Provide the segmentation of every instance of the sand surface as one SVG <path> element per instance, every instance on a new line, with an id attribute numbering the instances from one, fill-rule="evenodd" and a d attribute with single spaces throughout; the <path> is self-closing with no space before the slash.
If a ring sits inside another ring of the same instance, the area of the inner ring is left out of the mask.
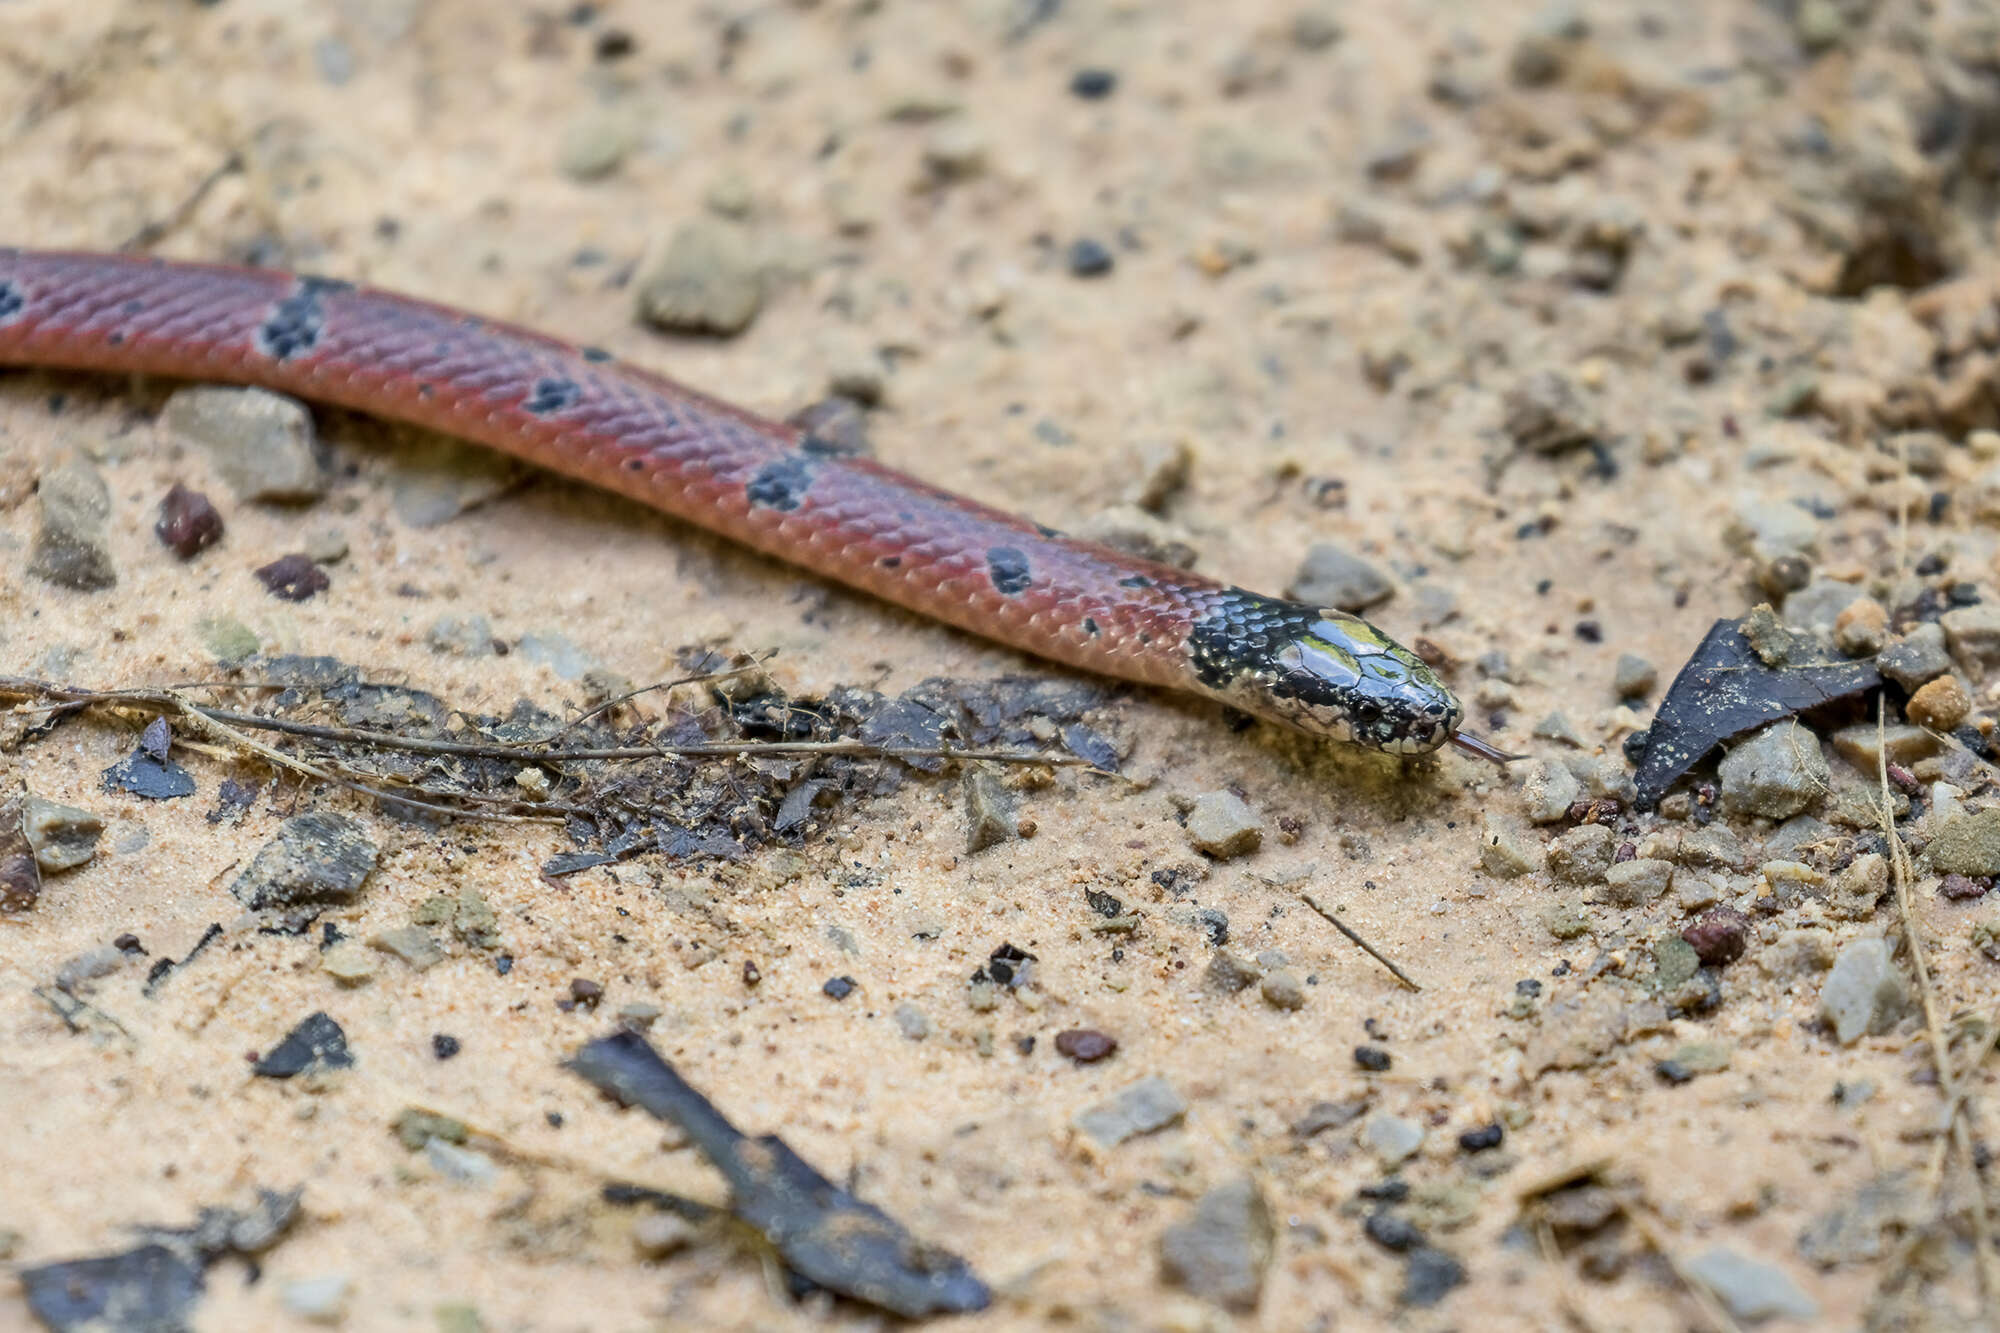
<path id="1" fill-rule="evenodd" d="M 879 457 L 943 486 L 1075 531 L 1117 506 L 1163 451 L 1190 450 L 1190 477 L 1159 520 L 1214 576 L 1278 594 L 1316 542 L 1364 556 L 1396 585 L 1373 618 L 1443 659 L 1482 733 L 1535 757 L 1611 759 L 1711 623 L 1763 602 L 1759 557 L 1727 538 L 1748 502 L 1816 501 L 1813 570 L 1862 588 L 1994 582 L 1977 483 L 1993 396 L 1943 383 L 1950 335 L 1919 319 L 1918 289 L 1989 271 L 1994 34 L 1968 6 L 1722 3 L 1538 5 L 864 3 L 20 0 L 0 6 L 0 241 L 293 267 L 401 290 L 589 343 L 778 417 L 856 382 L 881 386 L 867 429 Z M 1099 724 L 1129 749 L 1118 781 L 1065 768 L 1015 794 L 1035 834 L 969 855 L 961 781 L 915 774 L 892 796 L 844 801 L 795 843 L 730 862 L 648 856 L 554 881 L 542 866 L 573 842 L 547 825 L 406 823 L 343 791 L 184 746 L 197 794 L 155 803 L 102 787 L 137 724 L 93 715 L 11 750 L 12 781 L 106 821 L 98 853 L 0 926 L 0 1257 L 22 1267 L 128 1246 L 129 1229 L 303 1185 L 302 1217 L 259 1263 L 219 1262 L 193 1321 L 201 1329 L 301 1327 L 287 1284 L 345 1275 L 347 1327 L 524 1330 L 877 1326 L 864 1306 L 786 1299 L 776 1268 L 725 1234 L 649 1258 L 600 1187 L 622 1178 L 719 1201 L 721 1185 L 677 1136 L 596 1096 L 559 1063 L 635 1003 L 655 1007 L 649 1037 L 718 1106 L 978 1267 L 996 1298 L 966 1329 L 1720 1328 L 1681 1274 L 1716 1248 L 1777 1269 L 1830 1327 L 1953 1327 L 1977 1306 L 1966 1164 L 1945 1151 L 1930 1047 L 1916 1016 L 1843 1047 L 1818 1022 L 1823 972 L 1771 959 L 1789 930 L 1901 937 L 1893 902 L 1845 918 L 1757 869 L 1772 822 L 1723 816 L 1749 851 L 1714 875 L 1717 900 L 1752 908 L 1750 955 L 1719 970 L 1720 1005 L 1672 1014 L 1648 987 L 1659 945 L 1700 915 L 1675 894 L 1626 908 L 1540 864 L 1503 876 L 1482 861 L 1482 818 L 1522 819 L 1521 784 L 1461 755 L 1413 765 L 1320 749 L 1192 701 L 1112 690 Z M 0 381 L 0 671 L 106 688 L 218 679 L 206 626 L 234 618 L 271 654 L 322 654 L 473 711 L 576 713 L 588 690 L 519 645 L 550 634 L 632 683 L 672 678 L 687 646 L 758 653 L 794 695 L 1054 670 L 781 567 L 618 500 L 537 475 L 431 527 L 397 506 L 420 481 L 401 437 L 339 412 L 318 417 L 333 481 L 311 506 L 248 503 L 155 420 L 170 385 L 11 372 Z M 382 851 L 362 894 L 325 917 L 356 941 L 398 926 L 438 893 L 483 895 L 502 941 L 418 970 L 388 954 L 353 988 L 322 970 L 321 934 L 261 933 L 228 886 L 290 814 L 351 814 Z M 724 227 L 763 277 L 762 310 L 734 337 L 665 336 L 634 317 L 634 289 L 680 228 Z M 1211 1191 L 1248 1176 L 1273 1228 L 1254 1311 L 1163 1274 L 1161 1240 Z M 108 482 L 115 588 L 76 592 L 28 575 L 41 474 L 80 455 Z M 1914 907 L 1942 1021 L 1992 1010 L 2000 972 L 1967 942 L 1986 909 L 1917 880 Z M 1386 1168 L 1365 1134 L 1379 1116 L 1426 1131 L 1389 1208 L 1462 1266 L 1464 1282 L 1405 1301 L 1412 1262 L 1363 1234 Z M 1597 444 L 1538 453 L 1510 425 L 1510 396 L 1545 371 L 1566 377 Z M 321 1009 L 345 1029 L 354 1068 L 290 1083 L 252 1076 L 247 1060 Z M 1179 1123 L 1106 1148 L 1074 1128 L 1078 1113 L 1153 1075 L 1187 1102 Z M 1544 1234 L 1522 1191 L 1592 1162 L 1623 1216 Z M 468 1124 L 493 1177 L 458 1183 L 390 1131 L 412 1105 Z M 189 564 L 157 544 L 154 507 L 176 480 L 214 496 L 228 535 Z M 1257 812 L 1261 848 L 1218 860 L 1190 847 L 1186 802 L 1227 789 Z M 1902 1192 L 1844 1263 L 1816 1264 L 1799 1237 L 1884 1179 Z M 311 601 L 274 601 L 251 571 L 334 530 L 349 548 Z M 103 1021 L 70 1028 L 47 998 L 61 967 L 129 931 L 148 952 L 75 987 Z M 1213 984 L 1218 912 L 1235 957 L 1305 982 L 1296 1011 Z M 979 1008 L 969 980 L 1004 943 L 1036 955 L 1032 981 Z M 435 622 L 484 615 L 505 656 L 436 652 Z M 1309 892 L 1423 984 L 1410 993 L 1302 904 Z M 1941 429 L 1938 469 L 1915 476 L 1880 441 L 1896 427 Z M 1625 710 L 1612 688 L 1622 653 L 1655 663 L 1661 684 Z M 1053 1045 L 1071 1028 L 1115 1036 L 1115 1056 L 1079 1066 Z M 1616 841 L 1674 840 L 1692 824 L 1619 812 Z M 1728 1065 L 1673 1083 L 1655 1066 L 1703 1042 Z M 263 783 L 241 818 L 210 820 L 226 778 Z M 151 961 L 184 956 L 215 922 L 225 934 L 149 994 Z M 0 1273 L 0 1327 L 31 1326 L 23 1295 Z M 1113 894 L 1137 924 L 1110 934 L 1085 893 Z M 1109 273 L 1072 273 L 1075 241 L 1108 249 Z M 1359 1113 L 1312 1134 L 1298 1128 L 1318 1102 Z M 1549 907 L 1586 909 L 1589 928 L 1558 939 Z M 1070 91 L 1085 68 L 1117 76 L 1098 100 Z M 603 987 L 596 1009 L 563 1007 L 579 977 Z M 1505 1142 L 1473 1154 L 1459 1136 L 1498 1123 Z M 1561 711 L 1574 741 L 1532 734 Z"/>

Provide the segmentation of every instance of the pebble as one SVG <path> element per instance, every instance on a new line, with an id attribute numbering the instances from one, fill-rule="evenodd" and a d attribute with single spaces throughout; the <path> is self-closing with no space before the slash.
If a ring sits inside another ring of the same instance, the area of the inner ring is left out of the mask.
<path id="1" fill-rule="evenodd" d="M 316 564 L 335 564 L 345 559 L 351 551 L 347 537 L 341 529 L 333 527 L 319 527 L 306 531 L 301 544 L 301 553 Z"/>
<path id="2" fill-rule="evenodd" d="M 1254 1179 L 1245 1175 L 1215 1187 L 1196 1201 L 1189 1216 L 1163 1230 L 1158 1244 L 1163 1277 L 1198 1297 L 1233 1312 L 1247 1314 L 1255 1310 L 1260 1300 L 1265 1273 L 1274 1249 L 1275 1227 L 1270 1210 Z"/>
<path id="3" fill-rule="evenodd" d="M 1119 79 L 1113 70 L 1095 67 L 1087 67 L 1076 71 L 1070 80 L 1069 89 L 1072 95 L 1084 100 L 1099 100 L 1109 96 L 1115 91 Z"/>
<path id="4" fill-rule="evenodd" d="M 400 445 L 390 480 L 392 506 L 399 520 L 414 528 L 437 527 L 506 493 L 519 483 L 524 473 L 520 463 L 495 451 L 478 449 L 446 439 L 419 437 Z"/>
<path id="5" fill-rule="evenodd" d="M 1761 730 L 1727 754 L 1718 767 L 1721 802 L 1727 810 L 1779 820 L 1795 815 L 1819 799 L 1827 791 L 1832 774 L 1815 735 L 1789 718 Z"/>
<path id="6" fill-rule="evenodd" d="M 1700 1253 L 1685 1264 L 1689 1276 L 1709 1289 L 1736 1319 L 1749 1323 L 1777 1317 L 1813 1320 L 1819 1312 L 1818 1305 L 1802 1292 L 1785 1271 L 1773 1265 L 1741 1255 L 1725 1247 L 1717 1246 Z"/>
<path id="7" fill-rule="evenodd" d="M 1613 676 L 1614 695 L 1621 700 L 1634 700 L 1643 698 L 1653 690 L 1658 680 L 1658 670 L 1650 660 L 1634 654 L 1624 653 L 1617 659 Z"/>
<path id="8" fill-rule="evenodd" d="M 1499 1148 L 1504 1141 L 1505 1133 L 1504 1128 L 1497 1120 L 1475 1129 L 1463 1132 L 1457 1137 L 1461 1151 L 1474 1154 Z"/>
<path id="9" fill-rule="evenodd" d="M 1536 824 L 1556 823 L 1565 819 L 1571 806 L 1582 797 L 1582 785 L 1564 764 L 1552 759 L 1540 758 L 1532 761 L 1526 766 L 1522 787 L 1522 794 L 1527 819 Z"/>
<path id="10" fill-rule="evenodd" d="M 1355 1048 L 1353 1052 L 1353 1058 L 1357 1067 L 1366 1072 L 1385 1072 L 1392 1067 L 1393 1059 L 1387 1051 L 1375 1046 L 1362 1045 Z"/>
<path id="11" fill-rule="evenodd" d="M 1178 1123 L 1186 1114 L 1187 1104 L 1164 1077 L 1152 1075 L 1135 1081 L 1103 1101 L 1077 1114 L 1072 1121 L 1072 1126 L 1102 1148 L 1114 1147 L 1136 1136 L 1157 1131 Z"/>
<path id="12" fill-rule="evenodd" d="M 1757 965 L 1766 975 L 1779 980 L 1829 970 L 1837 958 L 1837 949 L 1831 934 L 1823 929 L 1796 928 L 1784 931 L 1757 955 Z"/>
<path id="13" fill-rule="evenodd" d="M 320 967 L 339 984 L 345 986 L 359 986 L 373 979 L 377 971 L 371 951 L 350 940 L 338 943 L 320 954 Z"/>
<path id="14" fill-rule="evenodd" d="M 330 579 L 322 569 L 303 553 L 289 554 L 256 569 L 255 576 L 272 595 L 286 601 L 302 602 L 330 588 Z"/>
<path id="15" fill-rule="evenodd" d="M 1904 724 L 1887 725 L 1879 734 L 1873 721 L 1842 728 L 1830 737 L 1836 752 L 1872 780 L 1878 769 L 1878 754 L 1886 753 L 1889 762 L 1906 767 L 1937 754 L 1944 748 L 1939 739 L 1921 727 Z"/>
<path id="16" fill-rule="evenodd" d="M 1862 599 L 1859 590 L 1852 584 L 1824 578 L 1814 578 L 1805 587 L 1787 594 L 1783 602 L 1785 625 L 1816 633 L 1830 631 L 1844 611 Z"/>
<path id="17" fill-rule="evenodd" d="M 370 948 L 396 956 L 415 971 L 425 971 L 446 959 L 447 955 L 443 948 L 428 931 L 413 923 L 380 931 L 370 936 L 367 941 Z"/>
<path id="18" fill-rule="evenodd" d="M 932 1025 L 927 1015 L 913 1003 L 904 1002 L 898 1004 L 892 1012 L 892 1019 L 904 1037 L 913 1041 L 925 1040 L 931 1033 Z"/>
<path id="19" fill-rule="evenodd" d="M 241 500 L 304 504 L 322 496 L 327 482 L 319 460 L 311 417 L 305 406 L 294 399 L 262 389 L 196 386 L 177 390 L 168 400 L 160 418 L 163 426 L 173 436 L 206 449 L 218 473 Z"/>
<path id="20" fill-rule="evenodd" d="M 994 773 L 983 766 L 966 770 L 963 786 L 967 825 L 966 850 L 968 854 L 975 854 L 1018 837 L 1019 828 L 1014 799 Z"/>
<path id="21" fill-rule="evenodd" d="M 96 471 L 80 461 L 50 469 L 40 476 L 37 493 L 38 525 L 28 568 L 30 573 L 60 587 L 83 591 L 97 591 L 113 587 L 118 580 L 107 536 L 107 522 L 112 508 L 107 486 Z"/>
<path id="22" fill-rule="evenodd" d="M 1534 726 L 1531 734 L 1539 739 L 1553 740 L 1576 749 L 1585 749 L 1585 742 L 1565 713 L 1558 711 L 1549 714 Z"/>
<path id="23" fill-rule="evenodd" d="M 1092 1029 L 1070 1029 L 1056 1034 L 1054 1045 L 1057 1052 L 1079 1064 L 1090 1064 L 1107 1058 L 1118 1050 L 1117 1040 L 1108 1034 Z"/>
<path id="24" fill-rule="evenodd" d="M 1384 1208 L 1379 1208 L 1367 1215 L 1363 1226 L 1364 1234 L 1377 1245 L 1394 1253 L 1405 1253 L 1424 1241 L 1423 1231 L 1412 1222 Z"/>
<path id="25" fill-rule="evenodd" d="M 465 616 L 451 615 L 440 616 L 426 632 L 426 643 L 434 653 L 450 654 L 472 658 L 490 656 L 494 651 L 494 636 L 491 625 L 485 616 L 474 614 Z"/>
<path id="26" fill-rule="evenodd" d="M 1164 514 L 1169 503 L 1187 487 L 1195 462 L 1193 449 L 1185 439 L 1168 443 L 1151 445 L 1144 449 L 1134 464 L 1132 477 L 1121 497 L 1121 502 L 1156 516 Z"/>
<path id="27" fill-rule="evenodd" d="M 1726 536 L 1731 545 L 1748 553 L 1761 567 L 1766 569 L 1789 557 L 1804 559 L 1817 553 L 1819 538 L 1819 520 L 1805 508 L 1789 501 L 1768 499 L 1758 492 L 1743 492 L 1736 497 Z"/>
<path id="28" fill-rule="evenodd" d="M 1197 796 L 1187 814 L 1185 829 L 1190 842 L 1198 851 L 1220 860 L 1226 860 L 1255 851 L 1261 844 L 1263 829 L 1261 818 L 1242 798 L 1229 791 L 1214 791 Z"/>
<path id="29" fill-rule="evenodd" d="M 1883 676 L 1893 681 L 1907 691 L 1912 691 L 1950 670 L 1952 663 L 1945 630 L 1935 623 L 1926 623 L 1916 627 L 1900 639 L 1887 645 L 1877 654 L 1876 663 Z"/>
<path id="30" fill-rule="evenodd" d="M 40 871 L 51 874 L 75 868 L 88 862 L 95 855 L 104 827 L 103 819 L 91 812 L 28 795 L 22 798 L 20 810 L 23 832 Z"/>
<path id="31" fill-rule="evenodd" d="M 1295 972 L 1288 968 L 1278 968 L 1266 974 L 1261 983 L 1260 990 L 1265 1002 L 1275 1008 L 1286 1011 L 1295 1011 L 1305 1006 L 1307 995 L 1303 982 Z"/>
<path id="32" fill-rule="evenodd" d="M 1918 726 L 1941 732 L 1951 732 L 1964 721 L 1970 711 L 1971 701 L 1963 684 L 1953 675 L 1946 674 L 1935 678 L 1918 689 L 1907 702 L 1905 712 L 1910 721 Z"/>
<path id="33" fill-rule="evenodd" d="M 1543 857 L 1542 844 L 1522 821 L 1514 817 L 1489 811 L 1482 815 L 1481 868 L 1494 877 L 1509 879 L 1533 872 L 1541 866 Z"/>
<path id="34" fill-rule="evenodd" d="M 1540 371 L 1508 391 L 1503 400 L 1503 429 L 1519 448 L 1535 454 L 1554 455 L 1575 447 L 1586 446 L 1604 437 L 1604 427 L 1570 377 L 1555 371 Z"/>
<path id="35" fill-rule="evenodd" d="M 1908 988 L 1894 961 L 1889 943 L 1878 937 L 1863 937 L 1841 946 L 1820 994 L 1820 1014 L 1842 1045 L 1849 1045 L 1865 1034 L 1879 1035 L 1889 1030 L 1901 1018 L 1908 1001 Z"/>
<path id="36" fill-rule="evenodd" d="M 1066 264 L 1070 275 L 1081 278 L 1094 278 L 1109 274 L 1114 268 L 1115 258 L 1109 248 L 1094 238 L 1082 237 L 1072 242 L 1066 253 Z"/>
<path id="37" fill-rule="evenodd" d="M 1304 51 L 1318 52 L 1340 41 L 1345 35 L 1345 27 L 1332 7 L 1311 7 L 1299 11 L 1292 20 L 1289 31 L 1290 39 L 1295 46 Z"/>
<path id="38" fill-rule="evenodd" d="M 558 169 L 573 180 L 592 181 L 608 176 L 619 167 L 633 146 L 633 127 L 628 117 L 606 109 L 595 108 L 576 118 L 563 131 L 558 142 L 556 157 Z"/>
<path id="39" fill-rule="evenodd" d="M 1542 913 L 1542 921 L 1544 926 L 1554 938 L 1565 941 L 1581 937 L 1593 928 L 1594 922 L 1591 916 L 1579 903 L 1558 899 L 1545 906 Z"/>
<path id="40" fill-rule="evenodd" d="M 1616 852 L 1617 838 L 1612 829 L 1593 823 L 1567 830 L 1549 845 L 1547 862 L 1550 872 L 1558 881 L 1579 885 L 1600 882 L 1612 866 Z"/>
<path id="41" fill-rule="evenodd" d="M 1723 966 L 1741 957 L 1746 947 L 1750 921 L 1741 911 L 1725 906 L 1711 911 L 1699 921 L 1683 929 L 1680 937 L 1691 946 L 1702 965 L 1713 967 Z"/>
<path id="42" fill-rule="evenodd" d="M 524 634 L 517 644 L 517 650 L 524 659 L 546 667 L 561 680 L 577 680 L 598 664 L 595 658 L 576 644 L 566 635 L 556 631 Z"/>
<path id="43" fill-rule="evenodd" d="M 219 540 L 224 533 L 224 523 L 220 514 L 206 495 L 175 482 L 161 500 L 154 530 L 156 537 L 182 560 L 190 559 Z"/>
<path id="44" fill-rule="evenodd" d="M 1308 550 L 1289 586 L 1285 596 L 1311 605 L 1358 613 L 1388 600 L 1396 590 L 1390 580 L 1371 563 L 1334 544 L 1313 544 Z"/>
<path id="45" fill-rule="evenodd" d="M 1465 1283 L 1467 1276 L 1464 1266 L 1455 1256 L 1435 1246 L 1423 1245 L 1411 1251 L 1406 1260 L 1404 1283 L 1398 1299 L 1405 1305 L 1422 1308 L 1437 1304 L 1452 1290 Z"/>
<path id="46" fill-rule="evenodd" d="M 1681 936 L 1667 936 L 1657 942 L 1654 948 L 1654 969 L 1653 982 L 1656 989 L 1663 993 L 1672 991 L 1693 977 L 1700 968 L 1699 958 L 1693 947 Z"/>
<path id="47" fill-rule="evenodd" d="M 1420 1150 L 1426 1137 L 1425 1127 L 1416 1121 L 1385 1112 L 1372 1115 L 1364 1124 L 1361 1137 L 1363 1146 L 1373 1153 L 1384 1170 L 1392 1170 Z"/>
<path id="48" fill-rule="evenodd" d="M 261 641 L 255 632 L 234 617 L 225 616 L 205 617 L 196 622 L 195 629 L 205 649 L 220 663 L 234 663 L 255 654 L 259 649 Z"/>
<path id="49" fill-rule="evenodd" d="M 1261 970 L 1253 963 L 1234 950 L 1219 947 L 1214 953 L 1203 973 L 1203 985 L 1210 990 L 1225 994 L 1238 993 L 1260 980 Z"/>
<path id="50" fill-rule="evenodd" d="M 2000 664 L 2000 605 L 1982 603 L 1977 605 L 1961 607 L 1945 612 L 1938 620 L 1951 654 L 1979 674 L 1987 674 Z"/>
<path id="51" fill-rule="evenodd" d="M 299 1318 L 318 1323 L 338 1323 L 344 1317 L 346 1302 L 352 1288 L 352 1281 L 345 1274 L 330 1274 L 291 1280 L 282 1285 L 281 1302 L 287 1312 Z"/>
<path id="52" fill-rule="evenodd" d="M 432 1137 L 423 1145 L 426 1158 L 439 1175 L 453 1182 L 475 1188 L 487 1188 L 497 1182 L 500 1176 L 500 1168 L 489 1156 L 477 1150 L 456 1145 L 440 1137 Z"/>
<path id="53" fill-rule="evenodd" d="M 1925 862 L 1933 871 L 1979 877 L 2000 876 L 2000 808 L 1989 808 L 1940 822 L 1923 854 Z"/>
<path id="54" fill-rule="evenodd" d="M 642 320 L 666 332 L 732 336 L 746 329 L 760 311 L 764 297 L 763 273 L 746 238 L 737 227 L 706 218 L 684 223 L 637 285 L 637 313 Z"/>
<path id="55" fill-rule="evenodd" d="M 1666 893 L 1675 876 L 1676 868 L 1672 863 L 1663 859 L 1641 857 L 1610 865 L 1604 874 L 1605 888 L 1604 901 L 1611 905 L 1628 909 L 1645 907 Z"/>
<path id="56" fill-rule="evenodd" d="M 288 818 L 229 887 L 234 896 L 252 910 L 312 903 L 353 901 L 376 864 L 380 852 L 358 822 L 341 814 L 312 812 Z"/>
<path id="57" fill-rule="evenodd" d="M 1868 657 L 1879 653 L 1887 642 L 1889 621 L 1886 609 L 1876 599 L 1863 597 L 1851 602 L 1833 620 L 1833 636 L 1836 647 L 1848 657 Z M 1791 608 L 1788 598 L 1787 613 L 1789 619 Z"/>

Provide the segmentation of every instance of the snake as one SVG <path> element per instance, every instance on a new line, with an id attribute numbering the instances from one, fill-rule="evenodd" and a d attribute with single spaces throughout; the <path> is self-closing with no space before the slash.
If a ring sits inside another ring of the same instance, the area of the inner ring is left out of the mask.
<path id="1" fill-rule="evenodd" d="M 1427 755 L 1448 743 L 1497 763 L 1512 758 L 1461 728 L 1463 705 L 1427 662 L 1360 617 L 1338 609 L 1271 597 L 1071 536 L 923 482 L 804 426 L 767 419 L 606 353 L 468 312 L 332 278 L 125 254 L 0 248 L 0 365 L 148 375 L 256 387 L 456 436 L 586 482 L 916 613 L 1070 668 L 1201 696 L 1310 735 L 1400 756 Z"/>

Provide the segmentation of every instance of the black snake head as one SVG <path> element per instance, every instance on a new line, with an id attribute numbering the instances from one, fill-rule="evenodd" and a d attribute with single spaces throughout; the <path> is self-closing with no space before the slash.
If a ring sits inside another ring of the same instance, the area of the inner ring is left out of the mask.
<path id="1" fill-rule="evenodd" d="M 1367 622 L 1346 612 L 1229 589 L 1197 619 L 1188 639 L 1192 663 L 1201 691 L 1242 710 L 1314 734 L 1393 754 L 1412 755 L 1432 752 L 1451 740 L 1463 716 L 1463 707 L 1428 665 Z"/>

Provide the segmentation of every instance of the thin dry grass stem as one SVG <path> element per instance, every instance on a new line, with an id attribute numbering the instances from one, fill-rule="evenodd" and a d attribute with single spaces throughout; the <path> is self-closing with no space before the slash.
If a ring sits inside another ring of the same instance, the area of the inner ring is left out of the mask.
<path id="1" fill-rule="evenodd" d="M 1950 1109 L 1949 1134 L 1971 1176 L 1971 1211 L 1982 1316 L 1987 1312 L 2000 1282 L 1994 1274 L 1990 1224 L 1966 1112 L 1966 1101 L 1954 1077 L 1948 1044 L 1938 1020 L 1936 999 L 1924 949 L 1918 936 L 1911 905 L 1910 884 L 1914 877 L 1908 849 L 1895 825 L 1887 771 L 1885 706 L 1877 695 L 1877 757 L 1880 820 L 1885 841 L 1891 853 L 1892 877 L 1903 931 L 1917 981 L 1927 1035 L 1944 1104 Z M 1942 1170 L 1936 1184 L 1941 1188 Z"/>
<path id="2" fill-rule="evenodd" d="M 1358 947 L 1388 970 L 1397 980 L 1413 992 L 1421 991 L 1422 987 L 1411 978 L 1395 963 L 1369 943 L 1353 929 L 1338 919 L 1334 913 L 1319 903 L 1309 893 L 1302 893 L 1300 897 L 1308 907 L 1332 925 Z"/>

